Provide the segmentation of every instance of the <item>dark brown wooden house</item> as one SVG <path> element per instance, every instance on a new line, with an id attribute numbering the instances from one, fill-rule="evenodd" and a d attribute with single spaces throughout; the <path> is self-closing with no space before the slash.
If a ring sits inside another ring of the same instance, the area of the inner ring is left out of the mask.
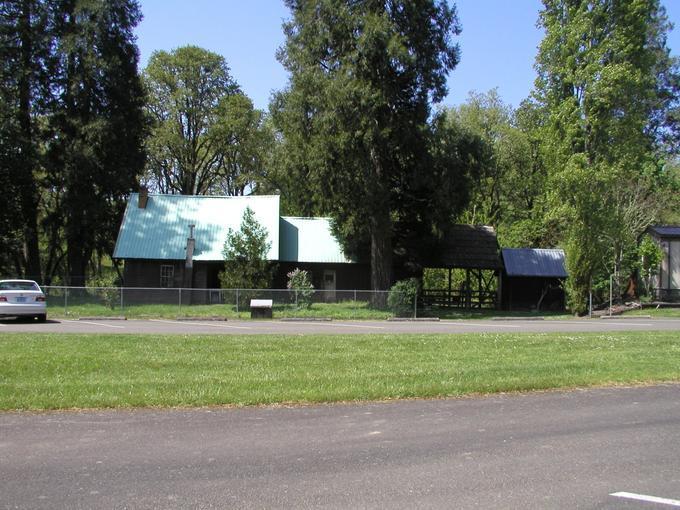
<path id="1" fill-rule="evenodd" d="M 230 229 L 238 232 L 245 208 L 251 208 L 258 222 L 267 230 L 270 247 L 267 259 L 276 263 L 277 271 L 274 280 L 274 288 L 285 289 L 287 281 L 286 274 L 297 267 L 310 271 L 316 289 L 323 290 L 328 298 L 335 301 L 335 293 L 348 289 L 364 289 L 370 286 L 370 273 L 368 264 L 361 264 L 347 258 L 332 233 L 329 218 L 303 218 L 283 217 L 279 215 L 279 196 L 242 196 L 238 197 L 170 195 L 141 193 L 132 193 L 128 202 L 114 252 L 114 259 L 124 260 L 124 287 L 169 289 L 220 289 L 219 272 L 224 270 L 223 247 Z M 192 292 L 203 301 L 212 299 L 210 293 Z M 168 299 L 175 299 L 176 292 L 166 292 Z"/>

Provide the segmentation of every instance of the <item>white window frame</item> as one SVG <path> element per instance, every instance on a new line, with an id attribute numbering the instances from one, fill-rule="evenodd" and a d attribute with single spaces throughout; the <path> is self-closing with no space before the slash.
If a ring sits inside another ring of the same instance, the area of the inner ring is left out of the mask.
<path id="1" fill-rule="evenodd" d="M 161 264 L 160 269 L 160 288 L 172 288 L 174 281 L 174 265 Z"/>

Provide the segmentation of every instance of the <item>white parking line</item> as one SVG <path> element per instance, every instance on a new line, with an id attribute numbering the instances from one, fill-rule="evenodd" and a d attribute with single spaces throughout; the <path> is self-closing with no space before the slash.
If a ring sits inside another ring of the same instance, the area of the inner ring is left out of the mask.
<path id="1" fill-rule="evenodd" d="M 438 322 L 433 322 L 430 324 L 449 325 L 461 326 L 480 327 L 487 327 L 510 328 L 521 328 L 522 326 L 518 325 L 496 324 L 492 323 L 491 321 L 483 323 L 474 323 L 455 321 L 445 322 L 442 321 Z"/>
<path id="2" fill-rule="evenodd" d="M 232 329 L 253 329 L 250 327 L 241 326 L 237 326 L 222 324 L 215 324 L 198 322 L 190 321 L 177 321 L 167 320 L 153 319 L 149 319 L 150 322 L 157 322 L 170 324 L 193 325 L 207 326 L 212 327 Z"/>
<path id="3" fill-rule="evenodd" d="M 241 326 L 236 326 L 223 324 L 201 323 L 196 322 L 193 324 L 212 327 L 222 328 L 233 329 L 243 329 L 248 330 L 252 329 L 251 327 Z"/>
<path id="4" fill-rule="evenodd" d="M 305 325 L 321 327 L 321 326 L 340 327 L 353 327 L 357 328 L 378 329 L 385 329 L 385 326 L 374 326 L 354 324 L 341 323 L 326 321 L 312 321 L 308 322 L 300 321 L 292 321 L 288 322 L 280 321 L 274 321 L 273 323 L 277 324 L 294 325 L 296 326 L 301 325 Z"/>
<path id="5" fill-rule="evenodd" d="M 83 324 L 93 325 L 111 328 L 121 329 L 125 329 L 124 326 L 114 325 L 105 324 L 96 322 L 84 321 L 77 320 L 79 321 L 77 321 L 73 320 L 61 319 L 62 322 L 69 322 Z"/>
<path id="6" fill-rule="evenodd" d="M 336 323 L 329 323 L 335 326 L 342 327 L 354 327 L 358 328 L 379 329 L 385 329 L 385 327 L 383 326 L 376 326 L 360 325 L 356 324 Z"/>
<path id="7" fill-rule="evenodd" d="M 618 492 L 614 493 L 611 493 L 610 496 L 647 502 L 667 505 L 676 507 L 680 507 L 680 500 L 669 499 L 652 496 L 638 494 L 626 492 Z"/>
<path id="8" fill-rule="evenodd" d="M 565 324 L 572 325 L 593 324 L 600 324 L 606 321 L 599 321 L 587 319 L 564 320 L 552 319 L 547 319 L 543 321 L 534 321 L 537 322 L 541 322 L 547 324 Z"/>
<path id="9" fill-rule="evenodd" d="M 653 326 L 653 324 L 651 323 L 642 323 L 627 321 L 619 321 L 605 320 L 601 322 L 603 323 L 601 324 L 610 324 L 619 325 L 647 327 Z"/>

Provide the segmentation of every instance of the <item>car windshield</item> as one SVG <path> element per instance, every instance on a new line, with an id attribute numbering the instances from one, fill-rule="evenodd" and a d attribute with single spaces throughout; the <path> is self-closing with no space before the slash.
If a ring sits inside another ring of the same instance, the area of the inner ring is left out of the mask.
<path id="1" fill-rule="evenodd" d="M 35 282 L 17 281 L 4 281 L 0 283 L 0 290 L 7 290 L 30 291 L 40 291 L 39 287 Z"/>

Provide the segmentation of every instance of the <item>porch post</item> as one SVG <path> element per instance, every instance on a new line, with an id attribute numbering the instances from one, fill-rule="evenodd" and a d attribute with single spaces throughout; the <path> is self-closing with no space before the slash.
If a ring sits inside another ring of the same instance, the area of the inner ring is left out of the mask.
<path id="1" fill-rule="evenodd" d="M 447 299 L 448 307 L 451 307 L 452 301 L 452 294 L 451 296 L 452 290 L 452 268 L 448 267 L 448 290 Z"/>

